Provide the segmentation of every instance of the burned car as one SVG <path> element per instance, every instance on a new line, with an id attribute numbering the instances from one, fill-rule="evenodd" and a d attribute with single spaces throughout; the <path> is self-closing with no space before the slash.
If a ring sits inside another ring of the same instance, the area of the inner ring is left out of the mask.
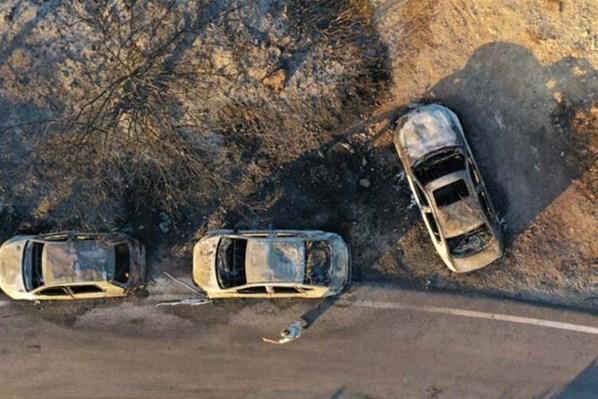
<path id="1" fill-rule="evenodd" d="M 145 250 L 138 241 L 124 234 L 114 234 L 62 232 L 44 235 L 26 235 L 16 236 L 3 243 L 0 249 L 0 288 L 11 298 L 19 300 L 66 300 L 125 296 L 134 289 L 140 287 L 145 281 Z"/>
<path id="2" fill-rule="evenodd" d="M 195 245 L 193 255 L 193 278 L 195 283 L 206 292 L 210 298 L 250 297 L 254 298 L 293 297 L 319 298 L 339 294 L 348 283 L 350 278 L 350 254 L 347 245 L 339 235 L 320 231 L 273 230 L 265 231 L 248 231 L 216 230 L 209 233 Z"/>
<path id="3" fill-rule="evenodd" d="M 399 155 L 407 180 L 436 250 L 447 266 L 455 272 L 467 272 L 484 267 L 502 256 L 503 249 L 498 219 L 471 151 L 457 117 L 450 109 L 438 104 L 431 104 L 417 107 L 399 119 L 394 134 L 394 144 Z"/>

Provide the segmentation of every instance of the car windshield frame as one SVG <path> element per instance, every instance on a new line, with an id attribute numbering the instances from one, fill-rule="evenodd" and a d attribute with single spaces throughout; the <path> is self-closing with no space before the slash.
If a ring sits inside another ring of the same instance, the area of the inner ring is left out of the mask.
<path id="1" fill-rule="evenodd" d="M 415 179 L 424 187 L 431 182 L 436 180 L 442 177 L 458 171 L 463 171 L 467 169 L 466 165 L 467 157 L 461 146 L 446 147 L 428 154 L 421 159 L 415 162 L 411 168 Z M 450 159 L 452 158 L 461 158 L 459 159 Z"/>
<path id="2" fill-rule="evenodd" d="M 245 265 L 245 255 L 248 240 L 246 238 L 232 237 L 222 237 L 217 245 L 215 270 L 218 284 L 221 289 L 237 289 L 247 284 Z M 237 248 L 235 244 L 240 245 Z"/>
<path id="3" fill-rule="evenodd" d="M 305 267 L 303 284 L 314 286 L 329 286 L 332 280 L 332 273 L 333 249 L 330 241 L 321 239 L 319 240 L 307 240 L 304 242 L 305 248 Z M 318 266 L 313 264 L 313 260 L 314 250 L 324 250 L 321 254 L 325 256 L 326 264 Z M 311 248 L 317 244 L 318 248 Z M 318 270 L 320 269 L 326 269 L 324 270 Z"/>
<path id="4" fill-rule="evenodd" d="M 33 240 L 28 240 L 24 245 L 22 261 L 22 276 L 26 292 L 33 291 L 43 286 L 44 284 L 43 272 L 41 255 L 43 251 L 44 244 L 45 243 Z M 34 263 L 37 259 L 36 267 L 34 267 Z"/>

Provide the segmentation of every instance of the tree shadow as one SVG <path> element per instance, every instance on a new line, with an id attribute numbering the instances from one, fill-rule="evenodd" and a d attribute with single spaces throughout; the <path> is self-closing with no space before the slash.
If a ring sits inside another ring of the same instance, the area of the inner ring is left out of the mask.
<path id="1" fill-rule="evenodd" d="M 507 228 L 506 237 L 509 242 L 520 232 L 528 227 L 537 215 L 544 209 L 583 172 L 584 165 L 576 160 L 575 148 L 578 140 L 571 128 L 572 119 L 577 111 L 588 111 L 597 99 L 598 87 L 598 73 L 587 60 L 568 57 L 547 66 L 542 65 L 527 48 L 511 43 L 495 42 L 483 46 L 476 50 L 464 67 L 436 84 L 425 96 L 427 100 L 439 101 L 457 112 L 462 122 L 465 132 L 498 211 L 505 219 Z"/>
<path id="2" fill-rule="evenodd" d="M 570 382 L 564 386 L 561 390 L 556 393 L 550 393 L 543 397 L 547 398 L 555 399 L 568 399 L 572 398 L 581 399 L 586 399 L 595 398 L 598 393 L 598 358 L 596 358 Z"/>

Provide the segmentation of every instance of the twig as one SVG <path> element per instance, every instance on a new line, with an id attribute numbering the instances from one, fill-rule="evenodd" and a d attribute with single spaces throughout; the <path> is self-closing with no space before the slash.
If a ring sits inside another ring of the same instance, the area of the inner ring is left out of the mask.
<path id="1" fill-rule="evenodd" d="M 205 298 L 206 297 L 203 292 L 179 280 L 164 270 L 163 274 L 175 282 L 185 287 L 196 294 Z"/>

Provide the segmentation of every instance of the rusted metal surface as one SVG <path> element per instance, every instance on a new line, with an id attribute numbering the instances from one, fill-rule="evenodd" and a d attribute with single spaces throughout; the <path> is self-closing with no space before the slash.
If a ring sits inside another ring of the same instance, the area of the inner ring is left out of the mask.
<path id="1" fill-rule="evenodd" d="M 6 293 L 13 292 L 17 294 L 22 294 L 26 292 L 22 273 L 22 260 L 24 245 L 23 236 L 16 236 L 5 242 L 0 249 L 0 285 Z"/>
<path id="2" fill-rule="evenodd" d="M 468 186 L 469 195 L 461 200 L 449 205 L 435 208 L 440 230 L 445 238 L 454 237 L 472 230 L 487 221 L 475 193 L 475 188 Z M 469 176 L 464 172 L 456 172 L 435 181 L 426 188 L 432 198 L 433 192 L 437 189 L 460 179 L 467 181 Z"/>
<path id="3" fill-rule="evenodd" d="M 102 241 L 90 240 L 83 240 L 81 241 L 74 241 L 58 242 L 44 245 L 42 256 L 42 267 L 45 283 L 53 285 L 60 284 L 101 281 L 112 279 L 115 268 L 115 259 L 114 246 Z"/>
<path id="4" fill-rule="evenodd" d="M 453 113 L 448 110 L 444 107 L 437 105 L 429 105 L 411 113 L 402 126 L 395 139 L 404 151 L 405 161 L 411 165 L 424 156 L 442 148 L 454 146 L 459 146 L 462 144 L 460 138 L 453 129 L 454 123 L 453 118 L 456 118 Z"/>
<path id="5" fill-rule="evenodd" d="M 268 239 L 250 240 L 247 245 L 246 266 L 246 275 L 248 284 L 266 282 L 271 282 L 302 283 L 304 278 L 305 268 L 305 247 L 304 240 L 295 238 L 288 238 L 286 239 Z"/>

